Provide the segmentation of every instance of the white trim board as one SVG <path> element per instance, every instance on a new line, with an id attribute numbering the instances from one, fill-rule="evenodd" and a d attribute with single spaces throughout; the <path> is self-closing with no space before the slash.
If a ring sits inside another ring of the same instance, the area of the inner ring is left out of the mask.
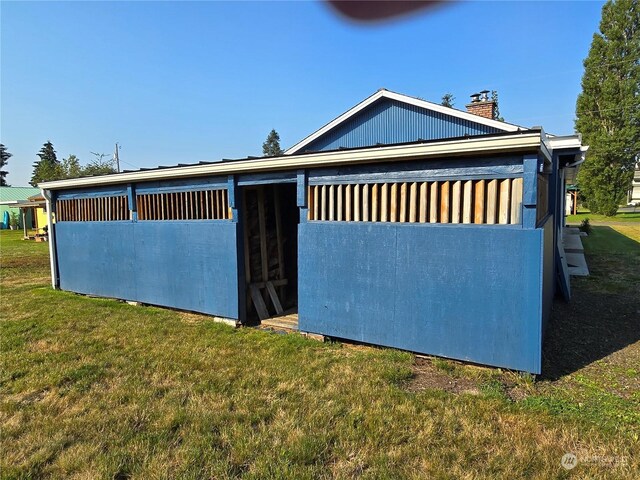
<path id="1" fill-rule="evenodd" d="M 350 165 L 375 162 L 429 159 L 472 154 L 481 154 L 517 152 L 539 152 L 541 144 L 541 131 L 533 131 L 506 135 L 473 137 L 466 139 L 445 139 L 441 141 L 415 144 L 370 147 L 358 149 L 291 155 L 206 164 L 139 171 L 63 180 L 44 182 L 38 186 L 45 190 L 50 190 L 118 184 L 133 182 L 208 176 L 263 172 Z"/>
<path id="2" fill-rule="evenodd" d="M 499 129 L 505 132 L 515 132 L 519 130 L 526 130 L 526 128 L 516 125 L 485 118 L 480 116 L 452 108 L 446 107 L 441 105 L 384 89 L 380 89 L 375 93 L 364 100 L 285 151 L 285 155 L 293 154 L 298 152 L 307 145 L 345 121 L 352 117 L 381 98 L 386 98 L 408 104 L 454 117 Z"/>

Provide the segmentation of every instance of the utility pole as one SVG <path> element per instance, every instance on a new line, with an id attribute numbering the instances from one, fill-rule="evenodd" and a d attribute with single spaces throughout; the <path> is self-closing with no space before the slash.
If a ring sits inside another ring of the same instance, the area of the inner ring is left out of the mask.
<path id="1" fill-rule="evenodd" d="M 119 154 L 119 147 L 117 142 L 116 141 L 115 147 L 114 158 L 116 162 L 116 164 L 117 172 L 120 173 Z"/>

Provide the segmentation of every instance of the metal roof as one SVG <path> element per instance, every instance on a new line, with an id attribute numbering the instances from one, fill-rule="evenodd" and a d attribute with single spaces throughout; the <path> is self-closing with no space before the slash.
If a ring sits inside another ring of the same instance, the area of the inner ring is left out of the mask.
<path id="1" fill-rule="evenodd" d="M 31 196 L 35 195 L 40 194 L 40 189 L 32 187 L 16 187 L 2 186 L 0 189 L 0 202 L 4 202 L 17 201 L 21 200 L 25 201 Z"/>
<path id="2" fill-rule="evenodd" d="M 362 148 L 343 149 L 270 157 L 249 158 L 242 160 L 215 162 L 204 162 L 188 165 L 183 164 L 173 167 L 163 167 L 98 176 L 52 181 L 39 184 L 40 189 L 51 190 L 161 180 L 207 176 L 214 176 L 341 166 L 369 163 L 410 160 L 423 160 L 473 154 L 502 154 L 518 152 L 538 152 L 541 148 L 544 132 L 540 130 L 530 130 L 511 133 L 492 134 L 450 139 L 423 141 Z"/>

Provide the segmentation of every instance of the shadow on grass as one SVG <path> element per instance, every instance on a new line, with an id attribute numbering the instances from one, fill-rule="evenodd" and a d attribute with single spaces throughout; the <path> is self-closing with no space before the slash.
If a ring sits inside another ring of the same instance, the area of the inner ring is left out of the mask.
<path id="1" fill-rule="evenodd" d="M 548 328 L 543 349 L 542 379 L 557 380 L 640 340 L 640 244 L 609 227 L 593 227 L 593 232 L 585 241 L 586 258 L 591 274 L 588 278 L 572 278 L 572 298 L 569 304 L 557 298 L 554 302 L 550 324 Z"/>

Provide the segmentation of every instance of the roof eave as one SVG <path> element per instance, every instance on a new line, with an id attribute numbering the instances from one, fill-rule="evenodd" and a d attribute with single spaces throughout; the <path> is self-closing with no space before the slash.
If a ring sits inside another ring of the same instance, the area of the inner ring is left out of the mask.
<path id="1" fill-rule="evenodd" d="M 384 146 L 359 149 L 322 152 L 237 161 L 122 173 L 91 177 L 44 182 L 38 185 L 41 189 L 51 190 L 121 184 L 125 183 L 194 177 L 252 173 L 353 165 L 357 164 L 422 159 L 424 160 L 473 154 L 538 152 L 541 142 L 541 131 L 531 131 L 509 135 L 471 137 L 467 139 L 447 140 L 417 144 Z"/>

